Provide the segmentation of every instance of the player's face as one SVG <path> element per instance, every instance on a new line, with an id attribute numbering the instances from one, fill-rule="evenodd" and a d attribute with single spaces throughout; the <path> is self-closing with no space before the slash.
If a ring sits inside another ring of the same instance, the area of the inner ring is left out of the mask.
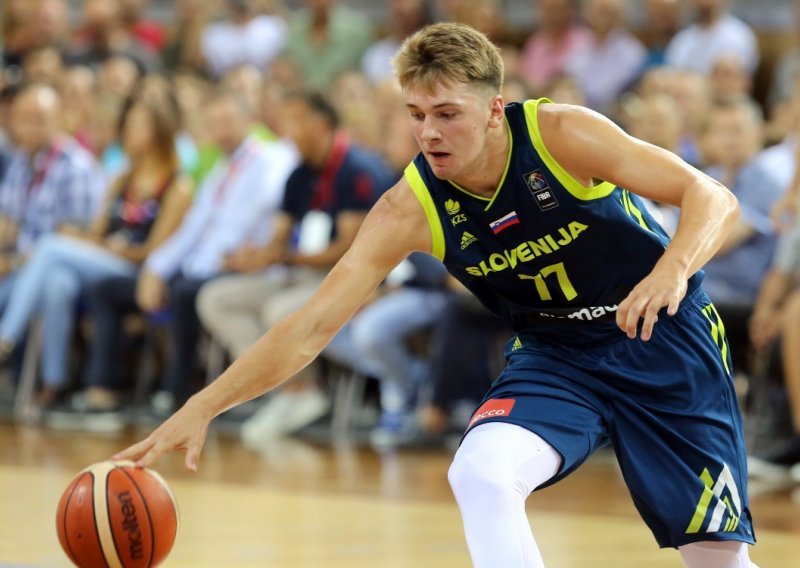
<path id="1" fill-rule="evenodd" d="M 412 122 L 414 135 L 434 174 L 440 179 L 455 180 L 469 172 L 471 168 L 478 164 L 485 151 L 488 131 L 496 116 L 492 111 L 500 96 L 487 98 L 484 92 L 470 85 L 460 83 L 439 85 L 434 92 L 411 88 L 406 91 L 406 101 Z"/>

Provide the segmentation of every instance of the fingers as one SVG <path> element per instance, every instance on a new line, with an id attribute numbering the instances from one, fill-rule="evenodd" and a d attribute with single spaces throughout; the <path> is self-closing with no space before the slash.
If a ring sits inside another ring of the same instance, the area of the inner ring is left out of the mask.
<path id="1" fill-rule="evenodd" d="M 620 305 L 617 312 L 617 326 L 631 339 L 636 339 L 640 320 L 642 321 L 640 337 L 643 341 L 647 341 L 651 338 L 655 324 L 658 320 L 658 312 L 666 306 L 668 316 L 673 316 L 677 312 L 682 296 L 678 293 L 674 293 L 669 296 L 658 294 L 651 296 L 644 294 L 639 294 L 635 289 Z"/>
<path id="2" fill-rule="evenodd" d="M 136 461 L 150 450 L 154 444 L 149 437 L 148 438 L 116 454 L 111 458 L 114 460 L 125 460 Z"/>
<path id="3" fill-rule="evenodd" d="M 185 462 L 186 467 L 191 471 L 196 473 L 198 469 L 200 450 L 198 446 L 193 444 L 187 450 Z"/>

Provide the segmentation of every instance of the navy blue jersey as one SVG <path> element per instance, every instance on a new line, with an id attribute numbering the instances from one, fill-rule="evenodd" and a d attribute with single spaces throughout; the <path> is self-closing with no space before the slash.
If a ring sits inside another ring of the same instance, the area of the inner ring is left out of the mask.
<path id="1" fill-rule="evenodd" d="M 506 108 L 506 121 L 511 143 L 505 172 L 493 198 L 478 197 L 453 182 L 437 179 L 421 153 L 405 170 L 405 177 L 422 204 L 431 227 L 434 255 L 444 262 L 449 271 L 487 306 L 519 333 L 533 332 L 541 339 L 576 345 L 590 345 L 618 339 L 621 333 L 614 322 L 616 308 L 638 282 L 650 272 L 670 240 L 637 196 L 608 182 L 600 182 L 584 188 L 555 161 L 542 142 L 537 119 L 538 105 L 549 101 L 542 99 L 510 104 Z M 699 272 L 689 280 L 689 293 L 698 286 L 703 274 Z"/>

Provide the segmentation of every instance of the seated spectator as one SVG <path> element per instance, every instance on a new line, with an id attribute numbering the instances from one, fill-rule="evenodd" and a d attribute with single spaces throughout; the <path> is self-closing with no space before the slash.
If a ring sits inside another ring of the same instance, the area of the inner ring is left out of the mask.
<path id="1" fill-rule="evenodd" d="M 479 2 L 464 2 L 457 8 L 457 21 L 466 24 L 484 34 L 496 45 L 507 45 L 507 33 L 502 0 L 483 0 Z"/>
<path id="2" fill-rule="evenodd" d="M 58 89 L 63 99 L 69 100 L 71 104 L 63 106 L 61 114 L 61 127 L 64 132 L 75 139 L 96 156 L 101 155 L 102 146 L 98 146 L 93 138 L 92 125 L 93 112 L 96 108 L 95 90 L 96 79 L 92 70 L 87 67 L 78 66 L 64 68 L 59 78 Z"/>
<path id="3" fill-rule="evenodd" d="M 754 73 L 759 61 L 758 43 L 754 33 L 747 24 L 729 13 L 727 8 L 728 0 L 691 0 L 694 7 L 694 22 L 677 33 L 668 45 L 665 58 L 666 65 L 683 70 L 692 70 L 705 75 L 710 73 L 715 62 L 722 56 L 732 54 L 739 57 L 750 76 Z"/>
<path id="4" fill-rule="evenodd" d="M 769 266 L 775 243 L 775 236 L 769 214 L 773 206 L 785 191 L 762 165 L 759 159 L 763 140 L 763 120 L 760 109 L 749 98 L 715 104 L 712 108 L 705 137 L 710 166 L 705 170 L 707 174 L 730 188 L 739 201 L 742 213 L 737 225 L 715 255 L 705 266 L 704 288 L 716 303 L 753 305 L 761 282 Z"/>
<path id="5" fill-rule="evenodd" d="M 29 51 L 25 56 L 23 60 L 22 67 L 23 76 L 26 82 L 33 82 L 57 86 L 63 69 L 62 59 L 61 54 L 57 48 L 53 46 L 45 46 Z"/>
<path id="6" fill-rule="evenodd" d="M 212 4 L 203 0 L 176 0 L 172 27 L 162 55 L 162 60 L 165 68 L 170 71 L 187 70 L 196 73 L 205 73 L 208 67 L 208 63 L 205 59 L 202 52 L 202 37 L 211 17 L 211 13 L 214 8 Z"/>
<path id="7" fill-rule="evenodd" d="M 577 23 L 577 12 L 578 4 L 576 0 L 543 0 L 537 3 L 537 29 L 525 43 L 521 55 L 519 73 L 524 78 L 532 92 L 538 96 L 550 82 L 565 71 L 566 65 L 572 53 L 583 48 L 589 44 L 590 36 L 585 27 Z"/>
<path id="8" fill-rule="evenodd" d="M 165 46 L 166 36 L 164 28 L 162 24 L 156 21 L 149 19 L 144 16 L 149 0 L 120 0 L 121 9 L 120 10 L 122 26 L 130 36 L 156 53 L 161 53 Z"/>
<path id="9" fill-rule="evenodd" d="M 737 55 L 730 54 L 719 57 L 713 64 L 709 77 L 712 101 L 719 102 L 727 99 L 744 98 L 749 97 L 752 89 L 752 84 L 750 75 Z"/>
<path id="10" fill-rule="evenodd" d="M 338 129 L 338 118 L 332 105 L 320 95 L 296 92 L 288 95 L 283 108 L 283 130 L 295 142 L 303 161 L 288 178 L 282 209 L 273 238 L 266 247 L 244 246 L 229 255 L 225 264 L 231 271 L 245 273 L 221 278 L 202 287 L 198 300 L 198 311 L 204 327 L 234 357 L 240 356 L 269 328 L 302 305 L 311 297 L 330 269 L 349 248 L 367 212 L 378 198 L 395 180 L 380 157 L 351 143 L 346 134 Z M 280 390 L 244 425 L 243 434 L 250 439 L 270 437 L 298 430 L 327 411 L 329 400 L 312 381 L 295 381 Z M 292 247 L 292 232 L 299 227 L 307 229 L 316 221 L 329 225 L 315 246 L 306 239 L 308 249 Z M 264 270 L 282 263 L 289 266 L 283 274 Z"/>
<path id="11" fill-rule="evenodd" d="M 775 65 L 771 85 L 767 99 L 769 109 L 774 109 L 776 105 L 787 102 L 797 90 L 797 83 L 800 78 L 800 43 L 798 39 L 800 35 L 800 2 L 794 2 L 794 30 L 792 47 L 781 54 Z"/>
<path id="12" fill-rule="evenodd" d="M 219 78 L 231 69 L 248 64 L 255 66 L 262 71 L 267 69 L 270 63 L 284 48 L 287 38 L 287 27 L 283 19 L 277 16 L 257 14 L 255 0 L 226 0 L 227 18 L 207 25 L 202 34 L 201 43 L 202 55 L 208 65 L 208 70 L 213 77 Z"/>
<path id="13" fill-rule="evenodd" d="M 275 213 L 281 199 L 287 176 L 296 163 L 295 151 L 283 142 L 262 143 L 249 136 L 253 111 L 234 93 L 223 91 L 215 94 L 206 105 L 206 117 L 211 137 L 226 156 L 205 179 L 184 219 L 174 234 L 149 255 L 137 280 L 134 276 L 105 278 L 95 285 L 89 295 L 97 331 L 92 345 L 86 376 L 89 398 L 119 400 L 122 379 L 118 362 L 123 315 L 141 310 L 150 317 L 168 321 L 169 348 L 166 369 L 154 398 L 160 412 L 168 412 L 188 398 L 195 391 L 196 351 L 201 329 L 195 308 L 195 297 L 203 284 L 226 271 L 237 270 L 226 262 L 227 257 L 243 247 L 262 245 L 275 229 Z"/>
<path id="14" fill-rule="evenodd" d="M 408 261 L 413 268 L 412 276 L 400 287 L 390 291 L 361 310 L 334 338 L 323 354 L 345 364 L 354 361 L 380 380 L 380 419 L 370 438 L 372 444 L 377 448 L 389 448 L 411 440 L 416 434 L 416 409 L 422 390 L 432 382 L 427 354 L 416 353 L 409 348 L 409 338 L 438 324 L 440 316 L 447 304 L 448 293 L 445 288 L 448 273 L 441 262 L 428 255 L 416 253 L 409 256 Z"/>
<path id="15" fill-rule="evenodd" d="M 331 85 L 336 77 L 344 71 L 359 68 L 363 55 L 375 38 L 372 23 L 363 13 L 341 4 L 336 0 L 304 0 L 305 8 L 293 14 L 289 21 L 289 33 L 285 51 L 285 56 L 296 68 L 307 89 L 324 91 Z"/>
<path id="16" fill-rule="evenodd" d="M 642 69 L 646 56 L 645 48 L 625 27 L 624 4 L 622 0 L 587 0 L 584 9 L 584 16 L 589 32 L 589 41 L 573 51 L 568 59 L 566 69 L 567 73 L 574 77 L 585 96 L 589 107 L 601 112 L 612 113 L 614 105 L 621 94 L 635 81 Z"/>
<path id="17" fill-rule="evenodd" d="M 78 29 L 72 42 L 65 54 L 65 60 L 68 65 L 83 65 L 96 68 L 112 55 L 123 55 L 134 61 L 141 72 L 156 71 L 160 69 L 160 60 L 154 51 L 134 37 L 125 27 L 122 17 L 121 0 L 85 0 L 83 4 L 84 21 Z"/>
<path id="18" fill-rule="evenodd" d="M 793 435 L 785 444 L 767 453 L 755 451 L 747 458 L 750 476 L 783 479 L 791 478 L 800 483 L 800 348 L 800 290 L 797 286 L 796 277 L 800 268 L 800 222 L 796 221 L 794 226 L 780 238 L 773 264 L 762 284 L 750 324 L 751 339 L 754 347 L 761 352 L 772 353 L 771 344 L 778 338 L 780 346 L 779 351 L 783 369 L 783 377 L 788 397 L 793 431 Z"/>
<path id="19" fill-rule="evenodd" d="M 101 183 L 102 177 L 95 159 L 72 138 L 59 134 L 61 101 L 55 90 L 48 86 L 32 84 L 23 86 L 13 100 L 10 117 L 10 135 L 15 149 L 0 187 L 0 289 L 0 311 L 4 310 L 18 270 L 24 263 L 39 238 L 70 224 L 80 226 L 88 222 L 94 214 L 103 190 Z M 12 346 L 0 344 L 0 358 L 7 358 Z"/>
<path id="20" fill-rule="evenodd" d="M 361 64 L 361 70 L 370 82 L 374 85 L 384 80 L 393 78 L 393 70 L 391 64 L 391 59 L 399 48 L 403 40 L 414 32 L 430 22 L 431 18 L 425 0 L 390 0 L 388 9 L 389 13 L 386 37 L 372 44 L 365 52 Z"/>
<path id="21" fill-rule="evenodd" d="M 41 375 L 44 385 L 27 412 L 29 419 L 36 419 L 44 407 L 52 403 L 67 384 L 70 339 L 75 325 L 76 307 L 80 298 L 93 283 L 110 276 L 134 276 L 138 266 L 148 254 L 174 231 L 191 199 L 191 189 L 187 181 L 179 176 L 174 140 L 177 129 L 177 116 L 164 106 L 131 99 L 121 118 L 121 138 L 130 163 L 129 170 L 115 182 L 107 195 L 105 205 L 88 230 L 76 228 L 40 237 L 29 260 L 20 270 L 11 291 L 8 306 L 0 320 L 0 343 L 6 351 L 21 342 L 33 317 L 41 317 L 43 336 L 41 362 Z"/>
<path id="22" fill-rule="evenodd" d="M 704 159 L 700 150 L 699 140 L 703 129 L 706 124 L 711 104 L 710 88 L 707 77 L 694 71 L 678 71 L 671 75 L 672 79 L 670 93 L 680 110 L 682 131 L 680 156 L 689 163 L 697 167 L 702 165 Z"/>
<path id="23" fill-rule="evenodd" d="M 555 102 L 563 104 L 570 104 L 582 106 L 586 106 L 586 99 L 582 91 L 574 78 L 566 74 L 562 74 L 554 77 L 542 92 L 543 96 Z"/>
<path id="24" fill-rule="evenodd" d="M 666 49 L 669 43 L 680 28 L 680 12 L 681 4 L 679 0 L 647 0 L 645 7 L 645 21 L 639 33 L 640 37 L 647 49 L 647 58 L 645 64 L 646 69 L 665 65 Z"/>

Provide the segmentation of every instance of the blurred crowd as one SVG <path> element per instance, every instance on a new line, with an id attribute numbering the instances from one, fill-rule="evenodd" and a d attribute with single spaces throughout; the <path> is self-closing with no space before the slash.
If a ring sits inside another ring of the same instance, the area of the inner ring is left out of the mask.
<path id="1" fill-rule="evenodd" d="M 713 331 L 729 339 L 746 407 L 762 436 L 751 447 L 755 473 L 783 475 L 800 460 L 800 298 L 794 278 L 800 263 L 800 182 L 796 173 L 800 127 L 800 42 L 789 36 L 779 46 L 730 12 L 726 0 L 646 0 L 638 25 L 631 26 L 625 0 L 530 0 L 533 30 L 513 25 L 501 0 L 387 0 L 380 23 L 342 0 L 306 0 L 289 6 L 278 0 L 175 0 L 169 19 L 148 19 L 148 0 L 7 0 L 3 6 L 0 106 L 0 359 L 8 377 L 1 390 L 20 420 L 54 428 L 116 431 L 135 419 L 163 419 L 278 321 L 304 303 L 351 243 L 368 209 L 399 177 L 417 150 L 399 88 L 392 77 L 391 58 L 404 38 L 429 22 L 462 21 L 484 32 L 503 49 L 506 77 L 503 95 L 507 102 L 539 97 L 596 109 L 638 138 L 672 152 L 730 188 L 739 198 L 743 216 L 707 269 L 704 284 L 728 325 Z M 317 363 L 277 391 L 261 398 L 242 419 L 241 435 L 252 444 L 317 426 L 367 430 L 375 447 L 438 443 L 462 429 L 502 361 L 503 326 L 465 293 L 433 258 L 413 255 L 393 272 L 374 299 L 336 336 Z M 676 209 L 653 203 L 651 208 L 669 231 L 677 223 Z"/>

